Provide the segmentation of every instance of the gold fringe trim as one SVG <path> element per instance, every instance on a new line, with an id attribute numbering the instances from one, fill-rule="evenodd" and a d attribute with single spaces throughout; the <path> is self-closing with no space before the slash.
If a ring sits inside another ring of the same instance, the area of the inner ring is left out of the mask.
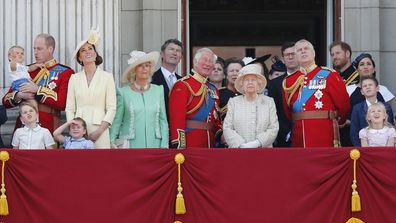
<path id="1" fill-rule="evenodd" d="M 345 85 L 347 86 L 351 84 L 351 82 L 355 80 L 359 75 L 357 70 L 355 70 L 347 79 L 346 81 L 345 79 Z"/>
<path id="2" fill-rule="evenodd" d="M 9 158 L 9 153 L 6 151 L 1 151 L 0 154 L 0 160 L 2 161 L 1 178 L 1 186 L 0 193 L 1 191 L 0 200 L 0 214 L 1 216 L 5 216 L 9 215 L 9 211 L 7 197 L 5 193 L 6 192 L 5 185 L 5 173 L 4 173 L 6 161 L 8 161 L 10 157 Z"/>
<path id="3" fill-rule="evenodd" d="M 178 193 L 176 197 L 175 212 L 177 214 L 185 214 L 186 212 L 186 210 L 184 198 L 182 192 L 183 190 L 181 182 L 181 164 L 183 164 L 185 160 L 185 158 L 183 154 L 181 153 L 177 153 L 179 154 L 176 154 L 174 159 L 176 163 L 178 166 L 178 189 L 177 187 Z"/>
<path id="4" fill-rule="evenodd" d="M 357 169 L 356 165 L 357 161 L 360 157 L 360 151 L 356 149 L 354 149 L 350 151 L 350 158 L 353 159 L 353 182 L 352 187 L 351 185 L 353 191 L 352 192 L 351 204 L 352 212 L 357 212 L 361 211 L 361 206 L 360 197 L 356 189 L 357 189 L 356 171 Z"/>

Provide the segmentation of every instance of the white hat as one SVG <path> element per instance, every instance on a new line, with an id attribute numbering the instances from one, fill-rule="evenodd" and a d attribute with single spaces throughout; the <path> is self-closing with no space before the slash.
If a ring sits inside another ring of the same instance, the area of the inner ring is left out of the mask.
<path id="1" fill-rule="evenodd" d="M 87 38 L 81 41 L 77 46 L 75 50 L 72 55 L 72 59 L 76 59 L 77 60 L 76 56 L 81 47 L 86 43 L 92 44 L 93 45 L 97 48 L 99 44 L 99 29 L 97 26 L 96 30 L 92 29 L 91 29 L 89 34 Z"/>
<path id="2" fill-rule="evenodd" d="M 149 53 L 147 53 L 140 51 L 135 50 L 130 53 L 131 58 L 128 61 L 129 67 L 124 71 L 123 76 L 123 82 L 125 83 L 130 81 L 129 79 L 129 75 L 135 76 L 134 75 L 136 74 L 135 71 L 136 66 L 150 61 L 151 65 L 150 75 L 154 75 L 153 74 L 160 55 L 160 53 L 156 51 L 153 51 Z"/>
<path id="3" fill-rule="evenodd" d="M 243 78 L 247 75 L 251 74 L 256 76 L 258 83 L 258 88 L 259 86 L 258 93 L 262 93 L 264 90 L 267 84 L 267 80 L 266 79 L 262 74 L 262 69 L 260 65 L 254 64 L 250 64 L 245 66 L 239 71 L 238 76 L 235 82 L 235 87 L 237 91 L 243 94 L 244 93 L 242 88 L 243 84 Z"/>

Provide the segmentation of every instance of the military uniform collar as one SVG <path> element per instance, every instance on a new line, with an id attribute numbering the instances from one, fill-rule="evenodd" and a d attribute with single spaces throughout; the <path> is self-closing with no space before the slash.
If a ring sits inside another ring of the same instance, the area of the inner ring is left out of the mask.
<path id="1" fill-rule="evenodd" d="M 57 64 L 57 63 L 56 59 L 52 59 L 44 63 L 45 68 L 47 68 L 47 69 L 51 67 L 52 67 Z"/>
<path id="2" fill-rule="evenodd" d="M 192 68 L 192 73 L 193 73 L 192 77 L 200 83 L 205 84 L 207 81 L 207 77 L 204 77 L 198 73 L 194 70 Z"/>
<path id="3" fill-rule="evenodd" d="M 300 67 L 300 71 L 305 74 L 308 74 L 309 73 L 317 67 L 317 66 L 314 62 L 313 64 L 309 66 L 306 68 Z"/>

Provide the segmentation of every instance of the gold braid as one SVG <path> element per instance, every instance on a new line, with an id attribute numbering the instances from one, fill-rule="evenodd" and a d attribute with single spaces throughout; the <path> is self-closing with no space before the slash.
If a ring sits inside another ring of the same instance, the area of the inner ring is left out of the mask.
<path id="1" fill-rule="evenodd" d="M 192 100 L 193 97 L 196 97 L 201 96 L 200 100 L 196 106 L 192 109 L 188 111 L 187 110 L 187 114 L 190 114 L 197 110 L 202 104 L 203 102 L 206 98 L 208 91 L 207 86 L 204 84 L 202 84 L 200 88 L 196 94 L 191 87 L 187 82 L 183 81 L 181 82 L 187 87 L 191 94 L 190 100 L 189 100 L 188 104 L 190 104 Z"/>
<path id="2" fill-rule="evenodd" d="M 358 75 L 359 75 L 357 70 L 355 70 L 347 79 L 346 81 L 345 79 L 345 84 L 346 86 L 350 85 L 350 83 L 356 79 Z"/>
<path id="3" fill-rule="evenodd" d="M 304 75 L 300 75 L 302 76 L 299 76 L 293 85 L 289 87 L 286 86 L 286 79 L 283 80 L 282 86 L 285 92 L 285 96 L 287 100 L 287 105 L 290 106 L 290 102 L 292 97 L 298 89 L 302 87 L 303 85 L 305 76 Z"/>

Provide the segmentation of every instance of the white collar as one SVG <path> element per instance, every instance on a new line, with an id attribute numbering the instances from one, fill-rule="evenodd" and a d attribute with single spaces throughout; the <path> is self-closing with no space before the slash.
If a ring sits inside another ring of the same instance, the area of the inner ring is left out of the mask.
<path id="1" fill-rule="evenodd" d="M 371 104 L 372 105 L 366 98 L 365 102 L 366 101 L 367 106 L 368 108 Z M 379 102 L 378 101 L 378 99 L 376 99 L 375 103 Z"/>
<path id="2" fill-rule="evenodd" d="M 161 70 L 163 74 L 165 79 L 169 79 L 169 77 L 171 74 L 175 74 L 174 75 L 176 74 L 171 72 L 165 68 L 161 66 Z"/>
<path id="3" fill-rule="evenodd" d="M 37 124 L 38 125 L 34 128 L 32 128 L 32 129 L 25 125 L 24 128 L 23 126 L 24 131 L 30 131 L 31 130 L 36 132 L 40 130 L 41 128 L 41 126 Z"/>
<path id="4" fill-rule="evenodd" d="M 380 134 L 384 133 L 388 131 L 389 127 L 385 126 L 381 129 L 376 129 L 368 128 L 368 132 L 373 133 L 382 133 Z"/>

